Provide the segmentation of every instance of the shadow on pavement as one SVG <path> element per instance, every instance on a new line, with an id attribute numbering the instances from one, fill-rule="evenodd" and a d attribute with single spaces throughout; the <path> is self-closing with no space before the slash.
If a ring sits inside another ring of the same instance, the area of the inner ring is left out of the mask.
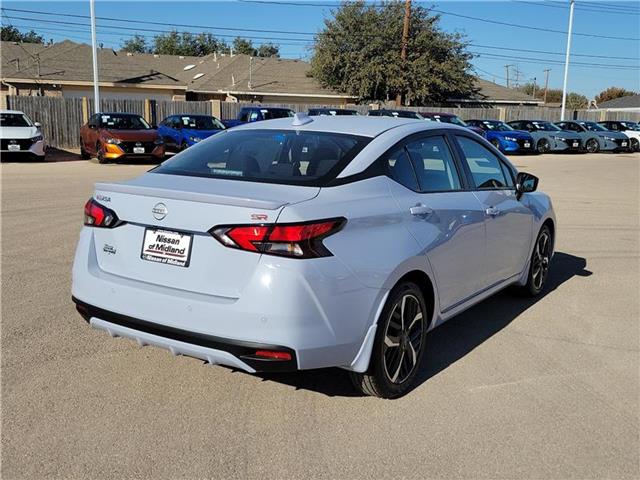
<path id="1" fill-rule="evenodd" d="M 521 296 L 508 289 L 478 304 L 435 329 L 427 337 L 427 352 L 419 372 L 416 388 L 473 350 L 508 325 L 523 312 L 563 284 L 576 276 L 588 277 L 593 274 L 586 269 L 587 263 L 584 258 L 556 251 L 545 289 L 540 296 L 533 298 Z M 265 381 L 272 381 L 292 386 L 298 389 L 310 390 L 330 396 L 339 396 L 350 397 L 363 396 L 352 386 L 347 372 L 338 368 L 331 368 L 290 373 L 256 373 Z"/>

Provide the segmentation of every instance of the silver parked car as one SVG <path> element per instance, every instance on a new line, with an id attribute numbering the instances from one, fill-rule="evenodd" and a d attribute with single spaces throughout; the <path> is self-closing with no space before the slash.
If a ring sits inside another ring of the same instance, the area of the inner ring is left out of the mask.
<path id="1" fill-rule="evenodd" d="M 117 183 L 98 183 L 85 208 L 85 219 L 75 256 L 72 293 L 79 313 L 94 327 L 122 337 L 250 372 L 298 370 L 336 366 L 349 370 L 356 386 L 368 394 L 389 398 L 401 396 L 413 386 L 424 351 L 427 332 L 466 309 L 512 284 L 535 296 L 543 290 L 553 253 L 556 224 L 550 197 L 537 190 L 538 178 L 517 169 L 487 141 L 465 128 L 449 124 L 397 118 L 307 116 L 300 113 L 293 118 L 257 122 L 221 132 L 184 151 L 140 177 Z"/>

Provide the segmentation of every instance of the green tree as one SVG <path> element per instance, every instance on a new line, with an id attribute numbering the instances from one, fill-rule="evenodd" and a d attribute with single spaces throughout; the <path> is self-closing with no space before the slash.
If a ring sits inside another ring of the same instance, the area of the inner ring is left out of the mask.
<path id="1" fill-rule="evenodd" d="M 260 45 L 256 51 L 256 56 L 261 57 L 279 57 L 279 48 L 277 45 L 270 43 L 267 43 Z"/>
<path id="2" fill-rule="evenodd" d="M 637 92 L 627 90 L 623 88 L 619 87 L 610 87 L 596 95 L 595 99 L 598 104 L 614 99 L 618 98 L 637 94 Z"/>
<path id="3" fill-rule="evenodd" d="M 23 33 L 13 26 L 9 25 L 0 27 L 0 39 L 3 41 L 7 41 L 29 43 L 35 43 L 44 44 L 44 38 L 40 35 L 35 32 L 36 31 L 30 30 L 29 32 Z"/>
<path id="4" fill-rule="evenodd" d="M 588 100 L 586 96 L 573 92 L 567 94 L 566 104 L 567 108 L 572 110 L 579 109 L 583 109 L 588 107 Z"/>
<path id="5" fill-rule="evenodd" d="M 218 39 L 210 33 L 193 34 L 189 32 L 182 32 L 172 31 L 170 32 L 161 34 L 154 37 L 153 45 L 151 48 L 151 52 L 156 54 L 173 55 L 202 56 L 217 52 L 221 53 L 227 50 L 228 48 L 225 42 Z"/>
<path id="6" fill-rule="evenodd" d="M 149 52 L 149 48 L 147 45 L 145 37 L 141 35 L 136 35 L 126 40 L 122 45 L 121 50 L 132 53 L 145 53 Z"/>
<path id="7" fill-rule="evenodd" d="M 236 37 L 233 42 L 233 54 L 243 54 L 247 55 L 256 56 L 256 52 L 251 41 L 240 37 Z"/>
<path id="8" fill-rule="evenodd" d="M 464 97 L 474 93 L 475 87 L 470 62 L 472 56 L 467 50 L 467 44 L 459 34 L 444 33 L 439 27 L 439 17 L 430 15 L 428 9 L 418 6 L 412 8 L 407 46 L 407 59 L 403 62 L 401 58 L 404 6 L 399 2 L 390 2 L 372 6 L 360 1 L 344 4 L 333 12 L 333 18 L 325 20 L 324 30 L 317 35 L 315 41 L 315 52 L 311 62 L 311 74 L 325 86 L 368 100 L 386 100 L 401 94 L 407 103 L 439 102 L 451 97 Z"/>

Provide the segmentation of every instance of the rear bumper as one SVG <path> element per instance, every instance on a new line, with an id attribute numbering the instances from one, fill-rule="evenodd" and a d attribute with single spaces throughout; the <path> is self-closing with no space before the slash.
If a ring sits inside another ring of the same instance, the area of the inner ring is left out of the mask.
<path id="1" fill-rule="evenodd" d="M 238 368 L 251 373 L 259 371 L 280 372 L 297 370 L 297 361 L 295 351 L 283 346 L 234 340 L 193 332 L 146 321 L 99 308 L 72 297 L 78 312 L 92 327 L 107 331 L 111 336 L 122 336 L 135 340 L 141 345 L 152 344 L 169 350 L 175 355 L 185 355 L 199 358 L 213 364 L 221 364 Z M 285 352 L 291 356 L 291 360 L 276 360 L 257 357 L 255 353 L 262 350 Z"/>
<path id="2" fill-rule="evenodd" d="M 305 261 L 275 257 L 262 259 L 243 286 L 241 294 L 236 297 L 181 289 L 166 283 L 166 277 L 159 282 L 136 280 L 106 272 L 98 262 L 92 230 L 86 226 L 81 232 L 73 268 L 72 294 L 78 304 L 86 306 L 83 314 L 93 326 L 100 328 L 101 323 L 92 318 L 135 331 L 120 335 L 139 340 L 138 332 L 158 337 L 152 343 L 171 349 L 170 342 L 179 341 L 187 345 L 235 354 L 254 370 L 264 370 L 264 360 L 253 364 L 243 357 L 250 355 L 249 349 L 235 350 L 235 347 L 277 347 L 277 351 L 291 352 L 295 367 L 300 370 L 340 366 L 348 368 L 357 356 L 367 331 L 385 294 L 383 290 L 364 286 L 336 257 Z M 171 276 L 177 267 L 162 266 L 161 275 Z M 142 267 L 149 262 L 132 257 L 131 262 L 143 262 Z M 215 275 L 226 275 L 222 270 Z M 221 360 L 216 363 L 231 364 Z M 244 251 L 243 255 L 255 255 Z"/>

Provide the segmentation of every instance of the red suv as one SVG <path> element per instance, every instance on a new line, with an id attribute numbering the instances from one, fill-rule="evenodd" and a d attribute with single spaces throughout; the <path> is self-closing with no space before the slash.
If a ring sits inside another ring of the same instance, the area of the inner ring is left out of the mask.
<path id="1" fill-rule="evenodd" d="M 101 164 L 121 159 L 133 159 L 162 160 L 165 155 L 165 146 L 156 129 L 151 127 L 145 119 L 138 114 L 118 113 L 100 113 L 92 115 L 89 120 L 80 130 L 80 141 L 81 157 L 87 159 L 94 155 Z"/>

